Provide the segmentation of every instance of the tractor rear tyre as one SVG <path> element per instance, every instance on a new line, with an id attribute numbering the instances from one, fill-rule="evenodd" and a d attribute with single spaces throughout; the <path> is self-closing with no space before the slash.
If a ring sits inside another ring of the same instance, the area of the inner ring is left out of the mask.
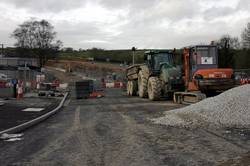
<path id="1" fill-rule="evenodd" d="M 137 82 L 135 81 L 128 81 L 127 86 L 127 94 L 130 96 L 135 96 L 137 93 Z"/>
<path id="2" fill-rule="evenodd" d="M 148 81 L 146 76 L 144 72 L 141 70 L 138 75 L 138 89 L 139 97 L 144 98 L 146 98 L 148 95 L 147 91 Z"/>
<path id="3" fill-rule="evenodd" d="M 137 94 L 138 88 L 137 81 L 133 80 L 132 83 L 132 94 L 131 92 L 132 96 L 136 96 Z"/>
<path id="4" fill-rule="evenodd" d="M 131 96 L 131 85 L 132 81 L 128 81 L 127 84 L 127 95 L 130 96 Z"/>
<path id="5" fill-rule="evenodd" d="M 160 99 L 161 93 L 161 82 L 158 77 L 150 77 L 148 83 L 148 96 L 150 100 L 155 101 Z"/>

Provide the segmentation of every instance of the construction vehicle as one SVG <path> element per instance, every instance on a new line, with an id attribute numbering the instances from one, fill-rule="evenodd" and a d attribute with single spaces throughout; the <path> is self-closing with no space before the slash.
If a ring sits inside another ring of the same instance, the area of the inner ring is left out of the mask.
<path id="1" fill-rule="evenodd" d="M 144 55 L 144 64 L 136 64 L 131 66 L 127 68 L 126 72 L 127 80 L 128 80 L 127 85 L 127 95 L 132 96 L 138 95 L 142 98 L 147 98 L 147 97 L 151 100 L 159 100 L 163 96 L 169 96 L 173 95 L 173 92 L 184 89 L 184 82 L 182 78 L 181 68 L 175 65 L 173 57 L 175 51 L 154 50 L 146 51 Z"/>
<path id="2" fill-rule="evenodd" d="M 206 98 L 206 94 L 217 91 L 224 91 L 229 89 L 235 86 L 234 76 L 233 69 L 229 68 L 218 68 L 218 54 L 217 47 L 213 45 L 200 45 L 188 48 L 184 48 L 183 57 L 184 55 L 184 72 L 185 92 L 174 92 L 174 102 L 181 103 L 194 103 Z"/>

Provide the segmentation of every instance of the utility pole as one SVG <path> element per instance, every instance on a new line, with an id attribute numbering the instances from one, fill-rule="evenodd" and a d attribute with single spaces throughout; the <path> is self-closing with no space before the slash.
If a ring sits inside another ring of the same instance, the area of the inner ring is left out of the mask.
<path id="1" fill-rule="evenodd" d="M 4 53 L 4 44 L 1 44 L 1 54 L 3 57 Z"/>
<path id="2" fill-rule="evenodd" d="M 132 57 L 133 55 L 132 63 L 134 66 L 135 62 L 135 54 L 136 48 L 134 47 L 132 47 Z"/>
<path id="3" fill-rule="evenodd" d="M 27 80 L 26 75 L 27 71 L 26 73 L 27 67 L 27 62 L 25 61 L 24 74 L 24 90 L 26 90 L 26 84 Z"/>

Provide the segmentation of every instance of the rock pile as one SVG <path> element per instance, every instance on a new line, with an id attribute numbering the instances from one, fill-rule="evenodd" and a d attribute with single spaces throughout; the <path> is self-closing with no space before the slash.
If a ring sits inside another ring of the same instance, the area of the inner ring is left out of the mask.
<path id="1" fill-rule="evenodd" d="M 166 125 L 170 126 L 187 127 L 202 127 L 200 126 L 208 127 L 212 126 L 223 127 L 245 127 L 250 126 L 250 84 L 242 86 L 240 86 L 229 90 L 219 95 L 214 97 L 208 98 L 198 103 L 179 109 L 169 111 L 165 112 L 165 116 L 153 120 L 154 123 Z"/>

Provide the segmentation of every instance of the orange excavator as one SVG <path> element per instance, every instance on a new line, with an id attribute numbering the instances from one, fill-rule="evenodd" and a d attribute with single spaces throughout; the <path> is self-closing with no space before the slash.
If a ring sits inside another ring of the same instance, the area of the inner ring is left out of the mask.
<path id="1" fill-rule="evenodd" d="M 229 89 L 235 86 L 234 76 L 233 69 L 229 68 L 218 68 L 218 54 L 217 47 L 213 45 L 199 45 L 187 48 L 184 48 L 183 57 L 184 55 L 184 72 L 185 92 L 174 92 L 174 102 L 187 104 L 194 103 L 206 98 L 206 94 L 218 91 L 224 91 Z"/>

